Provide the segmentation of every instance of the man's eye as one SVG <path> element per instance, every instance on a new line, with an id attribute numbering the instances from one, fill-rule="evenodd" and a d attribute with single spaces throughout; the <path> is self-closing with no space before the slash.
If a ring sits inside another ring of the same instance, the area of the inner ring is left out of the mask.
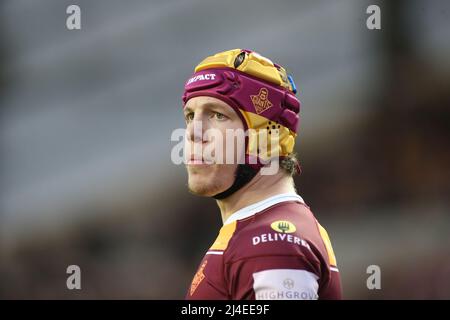
<path id="1" fill-rule="evenodd" d="M 216 112 L 215 111 L 214 116 L 217 120 L 225 120 L 227 117 L 224 115 L 218 112 Z"/>

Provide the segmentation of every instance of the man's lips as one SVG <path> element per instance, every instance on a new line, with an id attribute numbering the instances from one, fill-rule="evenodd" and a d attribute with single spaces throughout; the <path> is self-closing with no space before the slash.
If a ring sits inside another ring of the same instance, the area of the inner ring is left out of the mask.
<path id="1" fill-rule="evenodd" d="M 195 159 L 191 160 L 192 159 L 188 160 L 187 164 L 190 165 L 204 165 L 206 164 L 202 161 L 204 160 L 197 160 Z"/>
<path id="2" fill-rule="evenodd" d="M 208 165 L 212 164 L 212 161 L 208 161 L 203 158 L 202 156 L 198 155 L 191 155 L 190 159 L 188 159 L 187 164 L 190 165 Z"/>

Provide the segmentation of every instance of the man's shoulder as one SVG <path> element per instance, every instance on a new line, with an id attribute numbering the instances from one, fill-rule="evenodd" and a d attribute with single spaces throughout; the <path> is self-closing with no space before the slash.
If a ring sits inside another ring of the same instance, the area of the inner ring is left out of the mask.
<path id="1" fill-rule="evenodd" d="M 276 204 L 250 217 L 237 221 L 235 231 L 227 249 L 227 254 L 228 260 L 235 261 L 240 259 L 271 255 L 288 256 L 308 256 L 308 260 L 314 255 L 312 246 L 320 242 L 320 236 L 318 226 L 315 218 L 309 208 L 303 203 L 291 201 Z"/>

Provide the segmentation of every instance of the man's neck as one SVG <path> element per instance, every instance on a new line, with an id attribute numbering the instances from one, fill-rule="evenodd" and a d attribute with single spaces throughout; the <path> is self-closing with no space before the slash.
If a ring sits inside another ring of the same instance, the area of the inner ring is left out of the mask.
<path id="1" fill-rule="evenodd" d="M 217 203 L 221 212 L 222 220 L 224 222 L 235 212 L 243 208 L 272 196 L 284 193 L 296 193 L 292 177 L 288 176 L 284 172 L 280 172 L 275 175 L 261 175 L 259 172 L 250 182 L 227 198 L 225 199 L 217 200 Z"/>

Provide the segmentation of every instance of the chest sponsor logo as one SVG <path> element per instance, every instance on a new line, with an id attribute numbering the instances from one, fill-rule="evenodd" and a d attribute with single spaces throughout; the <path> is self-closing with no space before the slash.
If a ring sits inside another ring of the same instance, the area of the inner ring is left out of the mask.
<path id="1" fill-rule="evenodd" d="M 300 237 L 289 234 L 281 233 L 265 233 L 260 235 L 252 237 L 252 243 L 254 246 L 258 245 L 262 243 L 273 242 L 283 241 L 303 246 L 311 250 L 310 246 L 309 246 L 308 242 L 300 238 Z"/>
<path id="2" fill-rule="evenodd" d="M 294 224 L 289 221 L 281 220 L 279 220 L 272 223 L 271 226 L 272 229 L 278 232 L 285 233 L 292 233 L 296 231 L 296 228 Z"/>

